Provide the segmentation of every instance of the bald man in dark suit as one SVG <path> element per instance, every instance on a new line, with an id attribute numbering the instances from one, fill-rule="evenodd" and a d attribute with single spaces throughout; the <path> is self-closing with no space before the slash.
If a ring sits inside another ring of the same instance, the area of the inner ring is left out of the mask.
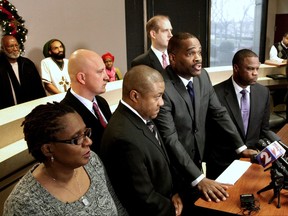
<path id="1" fill-rule="evenodd" d="M 180 215 L 182 210 L 182 203 L 176 189 L 177 182 L 171 167 L 167 153 L 157 129 L 153 123 L 153 119 L 157 116 L 160 108 L 163 104 L 162 95 L 165 87 L 163 79 L 160 73 L 154 69 L 144 65 L 140 65 L 132 68 L 125 74 L 123 82 L 123 92 L 122 99 L 112 116 L 104 133 L 101 145 L 101 156 L 114 189 L 119 199 L 130 215 L 145 216 L 150 215 L 157 216 Z M 155 129 L 148 128 L 152 126 Z"/>
<path id="2" fill-rule="evenodd" d="M 68 68 L 69 75 L 71 79 L 71 88 L 67 92 L 65 98 L 60 102 L 72 107 L 80 114 L 83 119 L 86 126 L 92 129 L 92 134 L 91 138 L 93 142 L 91 149 L 98 154 L 99 152 L 102 135 L 106 126 L 102 125 L 98 115 L 93 108 L 93 103 L 97 103 L 100 111 L 100 114 L 105 123 L 107 124 L 112 114 L 109 106 L 106 100 L 99 95 L 106 91 L 106 84 L 108 83 L 109 79 L 105 69 L 105 65 L 100 55 L 90 50 L 80 49 L 72 53 L 69 59 Z"/>

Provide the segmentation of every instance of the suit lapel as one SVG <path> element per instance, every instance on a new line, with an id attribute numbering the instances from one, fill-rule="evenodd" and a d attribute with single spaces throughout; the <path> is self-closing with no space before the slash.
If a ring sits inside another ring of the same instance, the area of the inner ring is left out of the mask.
<path id="1" fill-rule="evenodd" d="M 164 71 L 164 70 L 161 63 L 159 61 L 156 55 L 151 48 L 148 53 L 152 67 L 160 72 L 163 71 Z"/>
<path id="2" fill-rule="evenodd" d="M 249 118 L 247 134 L 246 137 L 248 137 L 249 133 L 249 131 L 252 131 L 248 129 L 250 128 L 251 129 L 256 127 L 257 126 L 253 124 L 256 124 L 256 122 L 252 120 L 251 115 L 257 116 L 257 113 L 259 113 L 259 111 L 257 111 L 257 104 L 261 104 L 256 101 L 258 100 L 262 100 L 262 98 L 258 96 L 257 95 L 256 90 L 254 85 L 250 85 L 250 114 Z M 256 100 L 253 100 L 254 99 Z"/>
<path id="3" fill-rule="evenodd" d="M 242 136 L 245 137 L 244 127 L 242 119 L 241 112 L 237 99 L 237 98 L 234 87 L 232 82 L 232 78 L 231 78 L 225 87 L 225 97 L 224 95 L 226 102 L 228 108 L 229 106 L 229 112 L 231 113 L 231 117 L 238 128 L 240 128 Z"/>
<path id="4" fill-rule="evenodd" d="M 169 159 L 166 151 L 162 140 L 159 133 L 158 128 L 157 130 L 156 125 L 154 128 L 156 129 L 160 143 L 162 144 L 160 146 L 158 142 L 158 141 L 154 135 L 150 130 L 146 124 L 135 114 L 129 109 L 121 103 L 119 103 L 118 107 L 119 111 L 123 113 L 123 115 L 129 119 L 131 123 L 135 125 L 138 130 L 141 130 L 145 137 L 151 141 L 156 148 L 161 152 L 168 162 L 169 162 Z"/>
<path id="5" fill-rule="evenodd" d="M 179 77 L 175 75 L 176 76 L 172 81 L 173 84 L 175 88 L 179 93 L 179 95 L 183 98 L 185 102 L 187 107 L 188 107 L 189 113 L 193 121 L 194 119 L 194 111 L 191 101 L 191 99 L 187 90 L 183 83 Z"/>

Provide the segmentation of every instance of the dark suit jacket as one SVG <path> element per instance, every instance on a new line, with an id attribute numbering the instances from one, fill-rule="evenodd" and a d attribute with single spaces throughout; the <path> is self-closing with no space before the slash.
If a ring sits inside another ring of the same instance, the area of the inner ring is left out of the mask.
<path id="1" fill-rule="evenodd" d="M 138 65 L 146 65 L 159 71 L 160 72 L 165 71 L 162 66 L 162 65 L 159 61 L 157 57 L 151 48 L 148 51 L 143 54 L 140 55 L 134 59 L 133 60 L 131 63 L 131 65 L 132 67 Z"/>
<path id="2" fill-rule="evenodd" d="M 12 90 L 10 83 L 10 79 L 12 80 L 13 86 L 16 96 L 18 104 L 37 99 L 46 96 L 45 90 L 44 90 L 40 76 L 33 62 L 27 58 L 20 56 L 17 60 L 19 72 L 19 75 L 21 86 L 18 81 L 11 65 L 4 54 L 2 52 L 0 55 L 0 109 L 1 109 L 15 105 L 13 97 Z"/>
<path id="3" fill-rule="evenodd" d="M 220 103 L 214 90 L 207 72 L 203 68 L 200 76 L 194 77 L 193 83 L 195 95 L 195 110 L 193 110 L 191 100 L 185 86 L 181 80 L 169 65 L 163 75 L 165 82 L 165 91 L 163 96 L 164 102 L 164 106 L 161 107 L 160 112 L 155 120 L 159 130 L 162 135 L 163 140 L 166 145 L 168 154 L 170 157 L 171 162 L 176 164 L 181 175 L 185 180 L 189 184 L 201 175 L 202 173 L 199 168 L 204 155 L 206 133 L 205 124 L 208 111 L 212 113 L 212 118 L 219 123 L 219 126 L 225 130 L 227 136 L 231 136 L 235 143 L 231 143 L 235 149 L 242 147 L 243 143 L 226 109 Z M 196 160 L 197 154 L 200 160 Z"/>
<path id="4" fill-rule="evenodd" d="M 87 127 L 92 129 L 92 134 L 91 138 L 93 142 L 91 149 L 92 150 L 98 154 L 99 154 L 100 144 L 104 130 L 104 129 L 100 122 L 77 98 L 71 93 L 69 88 L 66 94 L 65 98 L 61 101 L 61 103 L 68 105 L 72 107 L 79 113 Z M 103 97 L 99 96 L 95 96 L 96 99 L 99 107 L 101 110 L 107 121 L 109 121 L 110 118 L 112 114 L 109 106 L 107 102 Z"/>
<path id="5" fill-rule="evenodd" d="M 124 104 L 120 103 L 110 120 L 108 125 L 104 133 L 102 141 L 100 154 L 106 168 L 109 177 L 117 195 L 124 206 L 130 215 L 145 216 L 149 215 L 158 216 L 175 215 L 175 210 L 171 201 L 173 185 L 169 165 L 169 161 L 165 150 L 159 144 L 154 135 L 140 118 L 128 108 Z"/>
<path id="6" fill-rule="evenodd" d="M 270 103 L 270 93 L 268 88 L 257 83 L 251 86 L 250 97 L 250 117 L 246 136 L 245 136 L 243 123 L 241 113 L 232 81 L 232 76 L 230 78 L 214 86 L 214 88 L 222 105 L 225 106 L 235 125 L 243 141 L 248 146 L 246 147 L 255 149 L 255 146 L 258 142 L 261 136 L 264 136 L 265 133 L 269 131 Z M 231 140 L 226 137 L 220 129 L 216 126 L 215 122 L 211 121 L 207 125 L 209 137 L 208 142 L 207 165 L 206 163 L 207 171 L 207 176 L 213 178 L 217 178 L 229 165 L 235 159 L 239 159 L 239 156 L 231 146 Z"/>

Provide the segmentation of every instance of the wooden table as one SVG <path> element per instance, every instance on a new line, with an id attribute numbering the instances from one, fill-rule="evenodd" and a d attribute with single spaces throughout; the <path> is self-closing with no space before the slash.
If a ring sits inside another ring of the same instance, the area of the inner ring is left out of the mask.
<path id="1" fill-rule="evenodd" d="M 230 213 L 238 215 L 243 215 L 242 210 L 240 204 L 240 194 L 254 194 L 255 199 L 259 201 L 260 207 L 260 211 L 252 215 L 257 215 L 270 216 L 268 215 L 279 216 L 288 215 L 288 190 L 282 189 L 280 193 L 280 199 L 281 207 L 279 208 L 276 207 L 278 201 L 276 197 L 271 204 L 267 204 L 273 195 L 273 189 L 268 190 L 261 193 L 257 195 L 257 192 L 267 186 L 271 181 L 270 171 L 264 172 L 264 168 L 260 165 L 256 164 L 252 164 L 250 167 L 243 175 L 234 185 L 229 187 L 228 192 L 230 196 L 227 200 L 219 203 L 212 202 L 208 202 L 201 198 L 196 201 L 194 205 L 201 207 Z M 286 144 L 288 143 L 288 124 L 286 124 L 277 134 L 281 137 L 282 141 Z"/>

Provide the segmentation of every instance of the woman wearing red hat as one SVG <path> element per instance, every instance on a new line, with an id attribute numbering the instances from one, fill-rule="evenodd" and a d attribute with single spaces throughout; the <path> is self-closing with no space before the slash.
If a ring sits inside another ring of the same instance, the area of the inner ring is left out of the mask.
<path id="1" fill-rule="evenodd" d="M 102 58 L 105 64 L 106 68 L 106 72 L 109 77 L 109 81 L 111 82 L 112 81 L 120 80 L 122 79 L 122 75 L 121 71 L 117 68 L 113 66 L 114 64 L 114 56 L 110 53 L 108 52 L 104 54 L 103 53 Z"/>

